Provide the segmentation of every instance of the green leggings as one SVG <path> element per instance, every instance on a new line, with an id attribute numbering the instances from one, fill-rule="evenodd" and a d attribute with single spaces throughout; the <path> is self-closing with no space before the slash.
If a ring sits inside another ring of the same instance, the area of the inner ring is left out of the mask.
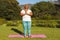
<path id="1" fill-rule="evenodd" d="M 26 36 L 26 32 L 28 31 L 28 36 L 32 35 L 31 34 L 31 21 L 23 21 L 23 25 L 24 31 L 24 36 Z"/>

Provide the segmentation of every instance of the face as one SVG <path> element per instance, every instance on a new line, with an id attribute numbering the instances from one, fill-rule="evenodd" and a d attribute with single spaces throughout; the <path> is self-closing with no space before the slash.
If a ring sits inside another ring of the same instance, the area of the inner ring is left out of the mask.
<path id="1" fill-rule="evenodd" d="M 29 8 L 28 4 L 25 4 L 24 7 L 24 9 L 28 9 Z"/>

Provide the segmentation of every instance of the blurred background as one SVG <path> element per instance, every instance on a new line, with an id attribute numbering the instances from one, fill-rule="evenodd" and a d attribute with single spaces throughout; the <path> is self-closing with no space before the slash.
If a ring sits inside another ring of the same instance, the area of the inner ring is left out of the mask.
<path id="1" fill-rule="evenodd" d="M 21 19 L 20 12 L 23 8 L 24 4 L 28 4 L 33 13 L 32 20 L 32 26 L 46 27 L 50 27 L 54 28 L 57 27 L 55 28 L 60 28 L 60 1 L 58 0 L 26 0 L 28 1 L 24 0 L 0 0 L 0 24 L 2 24 L 8 21 L 15 21 L 13 22 L 18 21 L 19 21 L 23 20 Z M 10 25 L 8 22 L 7 25 L 9 24 Z M 11 23 L 13 24 L 15 23 Z M 17 24 L 16 22 L 15 24 Z M 38 22 L 38 23 L 37 24 L 37 22 Z"/>
<path id="2" fill-rule="evenodd" d="M 20 39 L 17 38 L 16 39 L 9 39 L 9 38 L 7 38 L 7 37 L 9 34 L 17 34 L 20 33 L 21 30 L 23 32 L 23 28 L 22 28 L 22 17 L 20 16 L 20 11 L 23 9 L 24 4 L 28 4 L 29 5 L 29 9 L 31 9 L 33 13 L 33 16 L 32 16 L 32 34 L 46 34 L 47 35 L 47 38 L 46 39 L 41 39 L 41 40 L 60 40 L 60 36 L 59 36 L 60 35 L 60 0 L 0 0 L 0 40 L 20 40 Z M 36 38 L 35 39 L 26 39 L 26 40 L 37 40 Z M 15 30 L 15 32 L 13 30 Z M 39 38 L 38 40 L 40 40 Z M 10 29 L 13 29 L 13 30 Z M 17 32 L 19 32 L 17 33 Z M 21 40 L 23 40 L 21 39 Z M 18 31 L 19 30 L 19 31 Z M 24 40 L 24 39 L 23 39 Z"/>

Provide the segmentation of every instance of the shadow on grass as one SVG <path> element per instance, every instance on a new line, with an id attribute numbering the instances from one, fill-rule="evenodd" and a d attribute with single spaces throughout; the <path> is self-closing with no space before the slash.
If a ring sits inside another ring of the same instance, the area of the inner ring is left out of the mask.
<path id="1" fill-rule="evenodd" d="M 17 29 L 13 28 L 10 30 L 12 30 L 17 33 L 21 35 L 23 35 L 25 34 Z"/>

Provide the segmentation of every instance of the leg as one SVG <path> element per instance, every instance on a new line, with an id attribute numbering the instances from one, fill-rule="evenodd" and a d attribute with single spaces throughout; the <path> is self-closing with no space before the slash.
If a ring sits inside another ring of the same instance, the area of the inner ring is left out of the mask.
<path id="1" fill-rule="evenodd" d="M 31 36 L 31 21 L 28 21 L 27 30 L 28 28 L 28 36 Z"/>
<path id="2" fill-rule="evenodd" d="M 24 35 L 26 37 L 27 25 L 26 21 L 23 21 L 23 23 Z"/>

